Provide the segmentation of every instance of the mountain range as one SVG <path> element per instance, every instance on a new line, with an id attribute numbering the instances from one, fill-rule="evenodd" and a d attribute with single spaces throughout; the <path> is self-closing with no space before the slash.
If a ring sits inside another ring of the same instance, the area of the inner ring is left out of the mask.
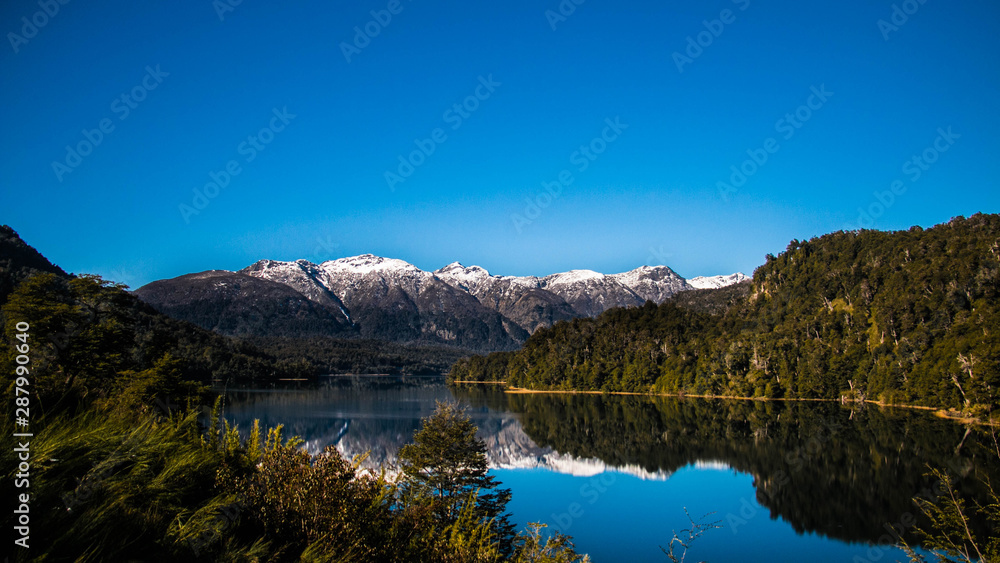
<path id="1" fill-rule="evenodd" d="M 475 350 L 514 350 L 538 329 L 568 319 L 595 316 L 613 307 L 640 306 L 648 300 L 658 304 L 681 292 L 703 288 L 721 288 L 749 279 L 743 274 L 685 279 L 666 266 L 645 266 L 623 273 L 608 275 L 589 270 L 576 270 L 544 276 L 497 276 L 478 266 L 465 266 L 456 262 L 434 271 L 424 271 L 405 261 L 366 254 L 315 264 L 306 260 L 288 261 L 261 260 L 237 272 L 214 270 L 156 281 L 137 289 L 134 294 L 166 314 L 224 334 L 239 336 L 318 336 L 359 337 L 400 342 L 424 342 L 444 344 Z"/>

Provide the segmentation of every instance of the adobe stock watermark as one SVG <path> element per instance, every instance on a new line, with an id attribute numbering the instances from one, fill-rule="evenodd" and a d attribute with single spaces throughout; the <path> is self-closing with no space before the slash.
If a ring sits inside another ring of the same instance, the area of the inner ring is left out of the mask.
<path id="1" fill-rule="evenodd" d="M 736 14 L 729 8 L 721 10 L 718 19 L 708 20 L 703 20 L 702 24 L 705 29 L 693 36 L 689 35 L 686 39 L 687 43 L 684 53 L 676 51 L 671 55 L 679 73 L 684 73 L 684 66 L 692 63 L 703 54 L 705 49 L 711 46 L 722 34 L 727 26 L 736 21 Z M 741 12 L 746 10 L 750 4 L 750 0 L 731 0 Z"/>
<path id="2" fill-rule="evenodd" d="M 363 49 L 369 46 L 374 38 L 380 35 L 383 30 L 392 22 L 394 16 L 400 14 L 405 7 L 400 0 L 389 0 L 384 9 L 369 11 L 372 19 L 361 26 L 355 26 L 353 29 L 355 33 L 351 42 L 342 41 L 339 46 L 347 63 L 352 63 L 352 56 L 361 54 Z"/>
<path id="3" fill-rule="evenodd" d="M 617 478 L 613 472 L 604 472 L 598 476 L 592 477 L 579 488 L 579 496 L 589 505 L 594 505 L 612 485 L 616 482 Z M 584 516 L 586 512 L 584 505 L 579 502 L 572 502 L 567 505 L 567 510 L 557 513 L 553 513 L 549 516 L 557 529 L 562 533 L 567 534 L 576 520 Z"/>
<path id="4" fill-rule="evenodd" d="M 859 216 L 856 224 L 846 226 L 844 230 L 853 231 L 874 226 L 876 220 L 894 205 L 898 197 L 905 195 L 910 185 L 916 183 L 930 167 L 940 159 L 941 155 L 949 150 L 962 135 L 952 132 L 952 126 L 946 128 L 937 128 L 937 135 L 931 145 L 927 147 L 918 154 L 914 154 L 901 165 L 901 173 L 907 176 L 908 183 L 903 180 L 897 179 L 890 183 L 888 190 L 872 192 L 874 200 L 868 206 L 858 208 Z"/>
<path id="5" fill-rule="evenodd" d="M 852 558 L 852 563 L 871 563 L 882 560 L 887 550 L 898 547 L 902 542 L 902 535 L 907 529 L 917 525 L 916 517 L 912 512 L 904 512 L 897 518 L 895 523 L 889 522 L 883 523 L 882 527 L 886 532 L 878 537 L 876 545 L 871 545 L 867 551 L 865 558 L 859 555 Z M 943 479 L 937 478 L 931 486 L 924 488 L 912 497 L 915 504 L 919 506 L 920 502 L 929 503 L 938 503 L 949 495 L 949 486 Z M 948 468 L 941 471 L 945 473 L 949 470 L 956 475 L 963 475 L 969 470 L 969 462 L 964 460 L 961 464 L 954 458 L 950 458 L 947 462 Z"/>
<path id="6" fill-rule="evenodd" d="M 662 244 L 659 248 L 649 247 L 649 254 L 647 257 L 645 264 L 651 266 L 666 265 L 669 260 L 674 254 L 665 251 L 665 250 Z"/>
<path id="7" fill-rule="evenodd" d="M 40 9 L 29 16 L 22 17 L 20 21 L 21 25 L 20 34 L 13 32 L 8 32 L 7 37 L 15 54 L 18 54 L 22 46 L 27 44 L 38 35 L 41 29 L 47 26 L 51 19 L 59 14 L 62 6 L 68 4 L 71 0 L 40 0 L 36 3 Z"/>
<path id="8" fill-rule="evenodd" d="M 724 201 L 729 201 L 730 195 L 735 193 L 746 184 L 748 180 L 767 164 L 769 158 L 780 150 L 781 146 L 776 138 L 770 137 L 763 141 L 762 145 L 758 148 L 747 149 L 748 158 L 738 165 L 734 165 L 730 167 L 731 172 L 728 183 L 724 181 L 717 182 L 717 188 Z M 806 102 L 794 111 L 786 114 L 775 123 L 774 129 L 786 141 L 791 139 L 803 125 L 813 117 L 814 113 L 822 109 L 834 93 L 826 90 L 824 83 L 818 87 L 812 86 Z"/>
<path id="9" fill-rule="evenodd" d="M 212 6 L 218 17 L 220 22 L 224 21 L 226 15 L 232 12 L 234 12 L 236 7 L 242 4 L 243 0 L 213 0 Z"/>
<path id="10" fill-rule="evenodd" d="M 315 239 L 317 244 L 313 251 L 310 261 L 315 264 L 320 264 L 330 259 L 336 249 L 340 247 L 339 243 L 334 242 L 332 237 L 328 236 L 325 239 L 319 236 Z"/>
<path id="11" fill-rule="evenodd" d="M 447 140 L 448 136 L 443 127 L 437 127 L 432 130 L 427 138 L 413 140 L 416 148 L 405 155 L 400 153 L 397 158 L 398 164 L 395 172 L 387 169 L 384 173 L 384 178 L 390 190 L 394 191 L 397 184 L 403 183 L 413 175 L 416 169 L 423 165 L 430 156 L 436 151 L 438 146 Z M 494 81 L 492 73 L 485 77 L 481 75 L 477 78 L 479 83 L 471 94 L 459 102 L 454 104 L 443 112 L 442 119 L 446 125 L 450 125 L 451 131 L 457 131 L 465 123 L 468 118 L 480 108 L 481 104 L 490 98 L 502 83 Z"/>
<path id="12" fill-rule="evenodd" d="M 576 12 L 577 7 L 583 4 L 587 0 L 561 0 L 555 10 L 550 9 L 546 10 L 543 14 L 546 20 L 553 31 L 557 30 L 557 25 L 566 21 L 572 15 Z"/>
<path id="13" fill-rule="evenodd" d="M 526 205 L 523 213 L 512 213 L 510 217 L 518 234 L 522 233 L 524 227 L 530 225 L 541 216 L 542 211 L 550 206 L 554 200 L 560 197 L 564 188 L 572 184 L 575 180 L 572 172 L 568 169 L 564 169 L 558 173 L 556 180 L 548 182 L 542 182 L 542 189 L 533 197 L 525 197 Z M 588 169 L 591 163 L 607 150 L 608 146 L 618 140 L 623 132 L 630 126 L 626 123 L 622 123 L 619 115 L 613 119 L 605 118 L 604 122 L 606 125 L 599 136 L 593 138 L 589 143 L 582 145 L 575 151 L 570 154 L 569 159 L 570 164 L 575 165 L 577 172 L 581 173 Z"/>
<path id="14" fill-rule="evenodd" d="M 62 161 L 52 161 L 51 166 L 60 184 L 64 179 L 65 175 L 73 171 L 82 164 L 84 158 L 88 156 L 114 131 L 116 126 L 111 118 L 107 117 L 100 120 L 94 129 L 82 129 L 81 133 L 83 138 L 74 145 L 66 145 L 66 154 Z M 160 69 L 160 64 L 155 67 L 145 66 L 146 73 L 138 84 L 128 91 L 115 98 L 110 104 L 110 111 L 115 114 L 119 122 L 126 120 L 140 103 L 147 99 L 149 92 L 156 89 L 170 73 L 165 72 Z"/>
<path id="15" fill-rule="evenodd" d="M 821 427 L 814 431 L 801 447 L 796 448 L 786 453 L 784 460 L 788 470 L 780 469 L 766 479 L 772 486 L 759 492 L 773 501 L 777 493 L 791 481 L 790 473 L 799 472 L 805 463 L 820 455 L 827 443 L 841 431 L 843 425 L 835 418 L 822 419 Z M 759 513 L 759 509 L 744 497 L 740 499 L 742 505 L 737 513 L 729 512 L 725 517 L 725 521 L 733 535 L 738 534 L 739 528 L 745 525 Z"/>
<path id="16" fill-rule="evenodd" d="M 198 215 L 207 208 L 211 201 L 219 195 L 221 191 L 229 186 L 232 180 L 244 171 L 238 159 L 231 159 L 218 171 L 211 171 L 207 174 L 211 180 L 199 188 L 193 188 L 193 197 L 190 204 L 183 203 L 179 204 L 179 210 L 182 218 L 186 224 L 190 224 L 192 216 Z M 259 130 L 256 134 L 250 135 L 236 147 L 237 153 L 243 157 L 242 161 L 248 164 L 257 158 L 275 138 L 277 134 L 284 130 L 297 115 L 289 113 L 286 106 L 281 109 L 272 108 L 272 116 L 268 124 Z"/>
<path id="17" fill-rule="evenodd" d="M 877 20 L 876 24 L 885 41 L 889 41 L 891 33 L 897 32 L 904 25 L 909 21 L 910 17 L 916 14 L 920 7 L 926 4 L 927 0 L 905 0 L 900 4 L 892 4 L 892 9 L 888 21 L 884 19 Z"/>

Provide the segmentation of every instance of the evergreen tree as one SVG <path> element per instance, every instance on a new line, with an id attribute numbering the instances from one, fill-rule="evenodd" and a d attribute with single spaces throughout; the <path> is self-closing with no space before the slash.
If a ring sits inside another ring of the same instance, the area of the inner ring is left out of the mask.
<path id="1" fill-rule="evenodd" d="M 500 483 L 488 471 L 485 443 L 476 437 L 477 428 L 458 404 L 438 402 L 435 413 L 423 419 L 422 426 L 414 435 L 414 441 L 400 449 L 399 456 L 405 477 L 403 486 L 404 494 L 412 499 L 429 503 L 436 517 L 446 524 L 455 523 L 464 509 L 471 510 L 479 521 L 489 521 L 503 554 L 508 555 L 513 550 L 514 527 L 505 511 L 511 496 L 510 489 L 498 489 Z"/>

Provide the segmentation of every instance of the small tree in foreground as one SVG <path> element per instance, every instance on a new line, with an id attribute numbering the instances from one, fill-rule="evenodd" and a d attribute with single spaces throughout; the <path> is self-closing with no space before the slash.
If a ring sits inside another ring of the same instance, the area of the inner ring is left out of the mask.
<path id="1" fill-rule="evenodd" d="M 399 455 L 405 479 L 401 486 L 405 495 L 417 502 L 428 502 L 436 517 L 445 525 L 455 523 L 465 507 L 476 521 L 489 524 L 502 554 L 510 555 L 513 550 L 514 526 L 510 522 L 505 508 L 511 497 L 510 489 L 498 489 L 499 483 L 488 471 L 485 443 L 476 437 L 477 428 L 464 411 L 457 404 L 439 402 L 434 413 L 423 419 L 422 426 L 414 435 L 413 443 L 401 447 Z"/>

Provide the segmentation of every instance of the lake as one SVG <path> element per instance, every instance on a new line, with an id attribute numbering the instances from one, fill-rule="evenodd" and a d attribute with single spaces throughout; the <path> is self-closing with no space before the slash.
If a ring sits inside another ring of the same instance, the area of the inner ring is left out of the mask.
<path id="1" fill-rule="evenodd" d="M 589 553 L 594 561 L 668 561 L 659 546 L 667 546 L 674 533 L 691 527 L 685 510 L 697 521 L 718 523 L 692 544 L 687 561 L 906 561 L 904 552 L 889 545 L 898 533 L 915 545 L 914 527 L 926 523 L 910 500 L 915 496 L 933 497 L 939 490 L 936 480 L 926 475 L 930 466 L 948 469 L 963 493 L 984 500 L 980 477 L 1000 474 L 990 434 L 935 417 L 924 411 L 816 402 L 771 402 L 607 395 L 510 394 L 490 385 L 450 387 L 436 377 L 328 376 L 317 389 L 229 391 L 225 417 L 245 431 L 256 418 L 265 427 L 284 424 L 286 436 L 300 435 L 312 454 L 333 443 L 345 457 L 368 453 L 364 466 L 395 466 L 397 452 L 441 400 L 455 400 L 465 405 L 487 447 L 491 470 L 514 494 L 508 508 L 519 527 L 536 520 L 572 536 L 579 552 Z"/>

